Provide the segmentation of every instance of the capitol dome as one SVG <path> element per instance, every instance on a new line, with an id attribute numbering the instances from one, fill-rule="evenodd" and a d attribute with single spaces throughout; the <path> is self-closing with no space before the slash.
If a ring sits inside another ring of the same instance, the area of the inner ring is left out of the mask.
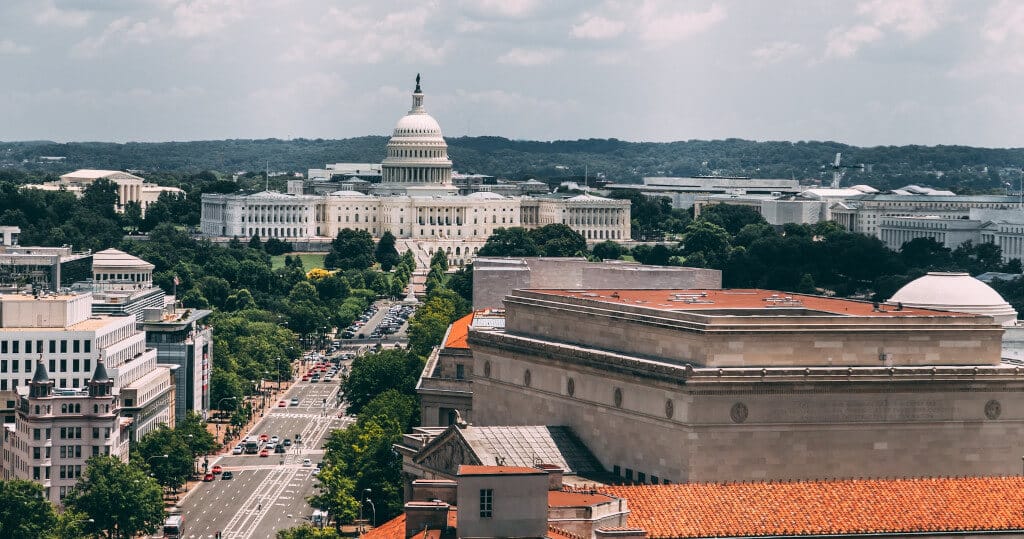
<path id="1" fill-rule="evenodd" d="M 423 107 L 424 95 L 420 86 L 420 78 L 417 74 L 415 89 L 412 96 L 412 108 L 397 123 L 387 146 L 386 156 L 382 163 L 381 176 L 381 184 L 387 188 L 396 189 L 420 186 L 449 186 L 451 182 L 451 172 L 452 164 L 448 157 L 446 144 L 439 124 Z"/>
<path id="2" fill-rule="evenodd" d="M 941 272 L 931 272 L 909 283 L 896 292 L 887 302 L 894 305 L 900 303 L 905 306 L 976 314 L 990 316 L 1002 324 L 1014 323 L 1018 313 L 1006 302 L 1002 296 L 989 286 L 965 273 Z"/>

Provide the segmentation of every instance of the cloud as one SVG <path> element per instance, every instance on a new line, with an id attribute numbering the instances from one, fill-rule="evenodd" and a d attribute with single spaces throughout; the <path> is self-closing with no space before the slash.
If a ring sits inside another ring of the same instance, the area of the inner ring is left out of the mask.
<path id="1" fill-rule="evenodd" d="M 986 74 L 1011 73 L 1024 73 L 1024 3 L 1004 0 L 988 8 L 981 30 L 982 45 L 975 55 L 954 67 L 949 73 L 953 77 L 971 78 Z"/>
<path id="2" fill-rule="evenodd" d="M 27 54 L 32 51 L 28 46 L 20 45 L 9 39 L 0 40 L 0 55 L 14 55 Z"/>
<path id="3" fill-rule="evenodd" d="M 70 9 L 61 9 L 55 6 L 52 1 L 47 1 L 38 7 L 33 19 L 35 23 L 44 26 L 55 26 L 67 28 L 79 28 L 85 26 L 89 21 L 92 14 L 86 11 Z"/>
<path id="4" fill-rule="evenodd" d="M 765 44 L 750 53 L 760 64 L 770 64 L 777 63 L 793 56 L 801 52 L 803 48 L 800 44 L 784 41 L 778 41 Z"/>
<path id="5" fill-rule="evenodd" d="M 527 66 L 534 66 L 548 64 L 562 56 L 563 52 L 557 49 L 533 49 L 515 48 L 510 50 L 498 58 L 498 62 L 506 65 Z"/>
<path id="6" fill-rule="evenodd" d="M 436 9 L 425 7 L 417 7 L 406 11 L 398 11 L 382 9 L 329 9 L 318 25 L 307 27 L 308 31 L 300 33 L 295 41 L 283 54 L 284 61 L 321 61 L 326 59 L 355 64 L 377 64 L 389 61 L 418 62 L 438 64 L 452 51 L 453 45 L 451 37 L 443 33 L 428 31 L 427 25 L 437 13 Z"/>
<path id="7" fill-rule="evenodd" d="M 826 49 L 825 53 L 826 57 L 848 58 L 854 56 L 863 45 L 877 41 L 883 37 L 883 32 L 873 25 L 858 25 L 850 28 L 837 28 L 830 31 L 828 36 Z"/>
<path id="8" fill-rule="evenodd" d="M 246 3 L 238 0 L 193 0 L 178 2 L 174 7 L 172 13 L 173 22 L 170 33 L 176 37 L 191 38 L 212 34 L 222 30 L 233 22 L 242 18 L 245 11 Z"/>
<path id="9" fill-rule="evenodd" d="M 848 58 L 854 56 L 865 45 L 881 40 L 891 31 L 911 40 L 917 40 L 935 31 L 948 21 L 948 4 L 946 0 L 870 0 L 857 5 L 856 12 L 867 20 L 858 24 L 833 28 L 828 32 L 825 57 Z"/>
<path id="10" fill-rule="evenodd" d="M 717 3 L 712 4 L 707 10 L 692 12 L 672 12 L 669 8 L 674 3 L 665 3 L 649 1 L 644 4 L 640 11 L 640 21 L 639 36 L 641 40 L 654 45 L 664 45 L 683 40 L 708 30 L 715 26 L 727 18 L 727 10 Z"/>
<path id="11" fill-rule="evenodd" d="M 486 17 L 508 18 L 515 19 L 525 18 L 534 13 L 541 4 L 541 0 L 471 0 L 462 2 L 463 8 L 474 12 L 479 15 Z"/>
<path id="12" fill-rule="evenodd" d="M 99 34 L 85 39 L 75 44 L 71 50 L 72 56 L 82 58 L 96 58 L 110 43 L 123 44 L 147 44 L 160 36 L 163 31 L 163 26 L 158 19 L 150 19 L 146 21 L 135 20 L 130 17 L 121 17 L 113 21 Z"/>
<path id="13" fill-rule="evenodd" d="M 874 26 L 878 28 L 890 28 L 912 39 L 918 39 L 939 28 L 943 24 L 948 5 L 944 0 L 872 0 L 858 5 L 857 12 L 870 18 Z"/>
<path id="14" fill-rule="evenodd" d="M 613 38 L 622 34 L 626 27 L 625 23 L 619 20 L 612 20 L 602 16 L 594 15 L 587 15 L 581 24 L 573 25 L 569 34 L 574 38 L 600 40 Z"/>

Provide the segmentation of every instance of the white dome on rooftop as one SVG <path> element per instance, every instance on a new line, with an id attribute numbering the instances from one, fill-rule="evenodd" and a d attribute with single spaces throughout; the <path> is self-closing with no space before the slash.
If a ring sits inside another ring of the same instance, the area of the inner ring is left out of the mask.
<path id="1" fill-rule="evenodd" d="M 478 191 L 465 196 L 466 198 L 481 199 L 504 199 L 505 197 L 497 193 L 485 191 Z"/>
<path id="2" fill-rule="evenodd" d="M 1004 299 L 1001 295 L 989 286 L 965 273 L 941 272 L 931 272 L 903 286 L 886 303 L 893 304 L 901 303 L 905 306 L 968 313 L 991 316 L 1001 324 L 1011 323 L 1016 320 L 1017 312 Z"/>

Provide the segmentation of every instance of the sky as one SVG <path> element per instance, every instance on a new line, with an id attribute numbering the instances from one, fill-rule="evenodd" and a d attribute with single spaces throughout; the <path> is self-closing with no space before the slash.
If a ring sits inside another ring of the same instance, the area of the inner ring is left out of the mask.
<path id="1" fill-rule="evenodd" d="M 439 121 L 446 136 L 491 136 L 536 140 L 603 138 L 644 141 L 738 138 L 758 140 L 832 140 L 861 146 L 958 144 L 994 147 L 1024 147 L 1024 1 L 884 0 L 773 1 L 763 0 L 466 0 L 432 1 L 350 0 L 2 0 L 0 14 L 0 140 L 113 141 L 209 140 L 231 138 L 338 138 L 387 134 L 409 108 L 415 75 L 421 72 L 426 108 Z"/>

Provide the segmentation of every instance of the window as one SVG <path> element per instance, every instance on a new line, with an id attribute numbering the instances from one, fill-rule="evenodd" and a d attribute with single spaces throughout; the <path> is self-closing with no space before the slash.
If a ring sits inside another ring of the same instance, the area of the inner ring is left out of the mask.
<path id="1" fill-rule="evenodd" d="M 8 369 L 8 364 L 7 360 L 0 360 L 0 373 L 6 373 Z"/>
<path id="2" fill-rule="evenodd" d="M 61 340 L 60 343 L 60 353 L 67 353 L 67 345 L 68 341 L 66 340 Z"/>
<path id="3" fill-rule="evenodd" d="M 37 428 L 33 429 L 33 439 L 36 440 L 40 440 L 41 438 L 41 430 Z"/>
<path id="4" fill-rule="evenodd" d="M 480 489 L 480 518 L 488 518 L 492 517 L 493 511 L 493 489 Z"/>
<path id="5" fill-rule="evenodd" d="M 79 353 L 80 351 L 80 341 L 77 339 L 72 341 L 72 349 L 73 353 Z"/>
<path id="6" fill-rule="evenodd" d="M 617 477 L 621 476 L 621 467 L 618 465 L 614 465 L 613 468 L 613 475 Z"/>
<path id="7" fill-rule="evenodd" d="M 464 365 L 460 364 L 456 364 L 456 379 L 462 380 L 465 376 L 465 369 Z"/>
<path id="8" fill-rule="evenodd" d="M 79 371 L 80 364 L 80 360 L 78 359 L 73 359 L 72 362 L 72 371 L 76 371 L 75 372 Z"/>
<path id="9" fill-rule="evenodd" d="M 56 353 L 56 341 L 54 340 L 50 340 L 49 343 L 49 353 Z"/>
<path id="10" fill-rule="evenodd" d="M 647 483 L 646 482 L 646 474 L 643 472 L 638 472 L 637 477 L 638 483 L 643 484 Z"/>
<path id="11" fill-rule="evenodd" d="M 32 353 L 32 341 L 26 339 L 25 344 L 25 353 Z"/>
<path id="12" fill-rule="evenodd" d="M 41 448 L 39 447 L 33 447 L 33 459 L 37 459 L 37 460 L 41 458 Z"/>
<path id="13" fill-rule="evenodd" d="M 625 478 L 628 482 L 633 480 L 633 470 L 626 467 L 625 472 Z"/>
<path id="14" fill-rule="evenodd" d="M 13 354 L 18 354 L 20 350 L 20 341 L 14 340 L 15 341 L 11 341 L 12 350 L 11 350 Z"/>
<path id="15" fill-rule="evenodd" d="M 91 351 L 91 341 L 87 339 L 88 340 L 84 340 L 84 353 L 90 353 Z"/>
<path id="16" fill-rule="evenodd" d="M 659 484 L 659 480 L 658 476 L 652 475 L 651 476 L 651 484 L 655 485 L 658 484 Z"/>
<path id="17" fill-rule="evenodd" d="M 6 341 L 0 341 L 0 353 L 8 353 L 8 341 L 4 340 Z"/>

